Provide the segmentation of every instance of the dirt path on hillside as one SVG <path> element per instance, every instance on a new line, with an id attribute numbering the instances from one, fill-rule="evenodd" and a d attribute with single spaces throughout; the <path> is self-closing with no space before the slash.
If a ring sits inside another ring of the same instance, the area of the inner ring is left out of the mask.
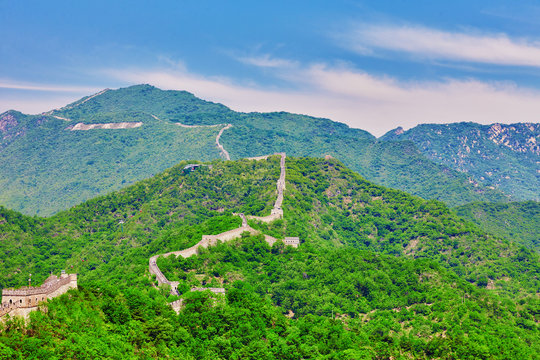
<path id="1" fill-rule="evenodd" d="M 54 115 L 52 115 L 55 111 L 59 111 L 71 109 L 75 107 L 79 106 L 92 99 L 100 95 L 101 95 L 110 90 L 109 88 L 106 88 L 92 95 L 78 103 L 74 104 L 75 105 L 69 106 L 69 105 L 64 107 L 51 110 L 47 112 L 43 112 L 42 115 L 46 115 L 51 116 L 58 119 L 66 121 L 71 121 L 71 119 L 66 118 Z"/>

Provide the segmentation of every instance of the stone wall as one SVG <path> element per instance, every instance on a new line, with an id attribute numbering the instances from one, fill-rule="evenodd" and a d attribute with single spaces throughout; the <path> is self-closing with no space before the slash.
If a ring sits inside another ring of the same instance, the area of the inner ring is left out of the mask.
<path id="1" fill-rule="evenodd" d="M 176 313 L 180 313 L 179 312 L 183 305 L 183 299 L 179 299 L 169 304 Z"/>
<path id="2" fill-rule="evenodd" d="M 226 242 L 239 237 L 245 232 L 247 232 L 253 235 L 260 232 L 250 227 L 247 223 L 247 218 L 265 222 L 270 222 L 282 218 L 283 214 L 282 205 L 285 187 L 285 173 L 286 175 L 285 163 L 286 153 L 277 153 L 273 155 L 280 155 L 280 176 L 276 183 L 277 193 L 277 198 L 270 215 L 262 217 L 256 216 L 246 216 L 242 213 L 233 215 L 241 216 L 242 221 L 242 225 L 238 228 L 215 235 L 203 235 L 201 241 L 195 245 L 187 249 L 152 256 L 149 260 L 149 272 L 157 277 L 158 286 L 165 284 L 171 286 L 171 295 L 178 295 L 177 289 L 179 282 L 170 282 L 161 271 L 157 265 L 157 261 L 158 257 L 162 256 L 166 257 L 172 255 L 186 258 L 197 254 L 200 247 L 206 248 L 214 245 L 219 241 Z M 198 291 L 209 290 L 214 292 L 225 293 L 225 289 L 221 288 L 212 289 L 202 288 L 194 288 L 190 291 Z M 170 304 L 177 313 L 182 306 L 182 301 L 178 300 Z M 264 235 L 267 243 L 271 246 L 278 240 L 268 235 Z M 267 159 L 269 155 L 247 159 L 257 161 Z M 219 147 L 219 138 L 223 131 L 229 128 L 230 124 L 221 130 L 216 140 Z"/>
<path id="3" fill-rule="evenodd" d="M 284 216 L 282 211 L 275 211 L 275 213 L 273 208 L 272 210 L 274 212 L 266 216 L 252 216 L 248 215 L 247 218 L 249 219 L 267 223 L 280 219 Z"/>
<path id="4" fill-rule="evenodd" d="M 37 309 L 39 304 L 62 294 L 73 288 L 77 288 L 77 274 L 62 274 L 60 278 L 51 275 L 44 283 L 41 287 L 25 287 L 17 289 L 2 289 L 2 303 L 0 311 L 0 316 L 8 314 L 12 316 L 18 315 L 27 317 L 28 313 Z"/>
<path id="5" fill-rule="evenodd" d="M 136 128 L 141 126 L 144 124 L 141 122 L 122 122 L 118 123 L 114 123 L 94 124 L 90 124 L 78 123 L 70 129 L 72 131 L 84 131 L 96 129 L 127 129 Z"/>
<path id="6" fill-rule="evenodd" d="M 277 193 L 277 198 L 271 211 L 270 215 L 264 216 L 256 216 L 248 215 L 247 218 L 250 219 L 267 223 L 283 218 L 283 213 L 282 206 L 284 195 L 286 170 L 285 165 L 286 153 L 277 153 L 275 155 L 281 155 L 280 164 L 280 176 L 277 181 L 276 185 Z M 263 156 L 259 157 L 253 158 L 247 158 L 253 160 L 257 160 L 267 159 L 269 156 Z"/>
<path id="7" fill-rule="evenodd" d="M 180 256 L 186 258 L 197 254 L 200 247 L 206 248 L 214 245 L 219 241 L 226 242 L 241 236 L 242 232 L 248 232 L 251 234 L 257 234 L 258 231 L 248 226 L 246 217 L 242 214 L 234 214 L 241 217 L 242 221 L 242 226 L 216 235 L 203 235 L 201 241 L 195 245 L 187 249 L 160 254 L 152 256 L 149 260 L 149 273 L 155 275 L 159 286 L 165 284 L 171 287 L 170 295 L 178 295 L 177 286 L 178 288 L 178 282 L 170 282 L 161 271 L 157 265 L 157 258 L 161 256 L 166 257 L 173 255 L 177 257 Z"/>
<path id="8" fill-rule="evenodd" d="M 300 239 L 297 237 L 286 237 L 283 242 L 284 242 L 285 245 L 291 246 L 297 248 L 299 248 L 298 247 L 300 243 Z"/>

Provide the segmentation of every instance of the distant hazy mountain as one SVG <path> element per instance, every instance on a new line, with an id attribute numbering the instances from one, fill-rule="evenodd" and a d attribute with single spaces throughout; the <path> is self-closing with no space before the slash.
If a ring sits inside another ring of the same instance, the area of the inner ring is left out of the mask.
<path id="1" fill-rule="evenodd" d="M 468 174 L 481 184 L 499 189 L 517 199 L 528 200 L 540 200 L 540 124 L 529 123 L 481 125 L 473 123 L 454 123 L 452 124 L 423 124 L 406 131 L 399 128 L 384 135 L 381 139 L 386 141 L 407 140 L 414 142 L 425 156 L 438 163 Z"/>
<path id="2" fill-rule="evenodd" d="M 221 131 L 220 142 L 232 159 L 284 151 L 293 156 L 334 156 L 370 180 L 391 187 L 397 188 L 428 199 L 438 199 L 454 206 L 474 201 L 507 201 L 507 196 L 499 191 L 480 186 L 468 176 L 430 160 L 410 142 L 381 142 L 367 132 L 325 119 L 287 113 L 238 113 L 220 104 L 204 101 L 184 91 L 164 91 L 148 85 L 139 85 L 115 90 L 106 90 L 55 110 L 31 117 L 12 110 L 0 115 L 0 204 L 27 214 L 49 215 L 100 194 L 104 194 L 153 175 L 185 159 L 208 160 L 224 156 L 216 145 L 216 138 Z M 225 130 L 226 124 L 233 125 Z"/>

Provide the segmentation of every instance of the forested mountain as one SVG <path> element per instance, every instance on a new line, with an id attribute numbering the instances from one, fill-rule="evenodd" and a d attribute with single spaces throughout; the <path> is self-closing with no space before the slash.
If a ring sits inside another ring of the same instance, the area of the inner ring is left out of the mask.
<path id="1" fill-rule="evenodd" d="M 105 90 L 59 109 L 35 116 L 9 111 L 0 115 L 0 204 L 30 215 L 48 216 L 95 196 L 109 192 L 151 176 L 186 159 L 198 159 L 203 161 L 220 158 L 225 154 L 216 147 L 216 136 L 221 133 L 220 142 L 232 159 L 283 151 L 295 156 L 317 156 L 332 155 L 374 182 L 409 192 L 427 199 L 438 199 L 453 206 L 473 201 L 507 201 L 507 196 L 501 192 L 479 185 L 467 176 L 444 165 L 436 164 L 425 156 L 410 142 L 380 142 L 367 132 L 325 119 L 287 113 L 237 113 L 222 105 L 201 100 L 184 91 L 164 91 L 148 85 L 139 85 L 116 90 Z M 227 130 L 225 124 L 233 124 Z"/>
<path id="2" fill-rule="evenodd" d="M 159 258 L 159 265 L 171 279 L 178 280 L 185 306 L 177 316 L 166 303 L 174 299 L 166 289 L 155 290 L 148 272 L 148 260 L 151 255 L 187 248 L 200 240 L 203 234 L 216 234 L 239 226 L 238 212 L 253 215 L 268 215 L 276 197 L 276 181 L 280 175 L 279 156 L 263 160 L 215 161 L 190 173 L 183 173 L 185 162 L 122 190 L 89 201 L 48 218 L 31 218 L 3 208 L 0 217 L 2 286 L 24 285 L 30 271 L 38 284 L 52 271 L 62 268 L 79 273 L 79 291 L 71 291 L 49 303 L 47 313 L 33 312 L 28 326 L 12 320 L 5 322 L 0 339 L 0 354 L 5 357 L 134 358 L 246 358 L 259 359 L 336 358 L 534 358 L 540 351 L 538 289 L 540 285 L 538 254 L 518 244 L 483 232 L 471 223 L 465 223 L 441 202 L 426 200 L 370 183 L 334 159 L 290 158 L 286 159 L 286 187 L 283 205 L 284 218 L 268 224 L 250 220 L 251 226 L 278 239 L 296 235 L 302 240 L 299 249 L 284 247 L 281 241 L 269 247 L 261 235 L 245 235 L 235 241 L 208 248 L 192 258 Z M 209 293 L 188 291 L 191 286 L 224 286 L 227 292 L 223 302 L 214 301 Z"/>
<path id="3" fill-rule="evenodd" d="M 518 242 L 538 251 L 540 251 L 540 203 L 533 201 L 526 201 L 524 202 L 498 203 L 473 203 L 455 208 L 455 211 L 461 216 L 473 222 L 485 231 Z"/>
<path id="4" fill-rule="evenodd" d="M 422 124 L 406 131 L 399 128 L 388 133 L 380 139 L 386 141 L 409 140 L 416 144 L 423 154 L 437 163 L 468 174 L 478 183 L 498 189 L 519 200 L 540 200 L 540 123 L 527 123 L 482 125 L 474 123 L 453 123 L 451 124 Z"/>

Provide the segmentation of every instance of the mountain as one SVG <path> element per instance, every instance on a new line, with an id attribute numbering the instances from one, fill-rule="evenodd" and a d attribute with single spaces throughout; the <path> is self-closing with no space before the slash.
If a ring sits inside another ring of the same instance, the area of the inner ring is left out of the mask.
<path id="1" fill-rule="evenodd" d="M 540 251 L 540 202 L 526 201 L 524 202 L 498 203 L 473 203 L 461 206 L 454 209 L 459 215 L 473 222 L 485 231 L 518 242 L 538 251 Z"/>
<path id="2" fill-rule="evenodd" d="M 262 235 L 243 233 L 238 239 L 201 250 L 191 258 L 159 257 L 158 264 L 168 278 L 177 281 L 184 304 L 178 315 L 166 303 L 179 298 L 169 295 L 169 289 L 154 289 L 155 282 L 148 273 L 148 260 L 153 255 L 189 248 L 205 234 L 216 234 L 239 227 L 242 221 L 235 213 L 257 216 L 269 215 L 276 199 L 276 181 L 281 177 L 280 158 L 273 155 L 266 160 L 211 161 L 188 173 L 185 161 L 149 179 L 86 202 L 48 218 L 29 217 L 8 209 L 0 209 L 1 281 L 3 286 L 23 286 L 30 271 L 34 282 L 41 283 L 51 272 L 62 268 L 79 274 L 79 291 L 71 291 L 47 304 L 47 312 L 33 312 L 27 325 L 7 319 L 0 333 L 0 355 L 7 357 L 122 358 L 325 358 L 534 358 L 540 350 L 538 316 L 539 256 L 521 245 L 483 232 L 471 223 L 465 222 L 441 202 L 425 200 L 371 183 L 333 158 L 286 158 L 283 218 L 267 223 L 249 219 L 249 225 L 263 234 L 279 239 L 297 235 L 302 242 L 298 249 L 286 247 L 278 240 L 271 248 Z M 193 286 L 223 286 L 226 291 L 225 299 L 214 299 L 210 292 L 188 291 Z"/>
<path id="3" fill-rule="evenodd" d="M 540 200 L 540 123 L 527 123 L 482 125 L 473 123 L 455 123 L 451 124 L 423 124 L 406 131 L 399 128 L 384 135 L 380 140 L 387 141 L 395 141 L 408 140 L 413 142 L 425 156 L 437 163 L 470 175 L 475 181 L 486 186 L 498 189 L 518 200 Z"/>
<path id="4" fill-rule="evenodd" d="M 458 171 L 431 161 L 410 142 L 381 142 L 367 132 L 325 119 L 286 113 L 237 113 L 222 105 L 201 100 L 184 91 L 164 91 L 148 85 L 138 85 L 116 90 L 105 90 L 56 110 L 33 116 L 11 111 L 0 114 L 0 204 L 30 215 L 48 216 L 95 196 L 102 195 L 153 175 L 186 159 L 208 160 L 228 157 L 235 159 L 281 151 L 296 156 L 334 156 L 372 181 L 403 190 L 428 199 L 438 199 L 454 206 L 473 201 L 507 201 L 507 195 L 480 185 Z"/>

